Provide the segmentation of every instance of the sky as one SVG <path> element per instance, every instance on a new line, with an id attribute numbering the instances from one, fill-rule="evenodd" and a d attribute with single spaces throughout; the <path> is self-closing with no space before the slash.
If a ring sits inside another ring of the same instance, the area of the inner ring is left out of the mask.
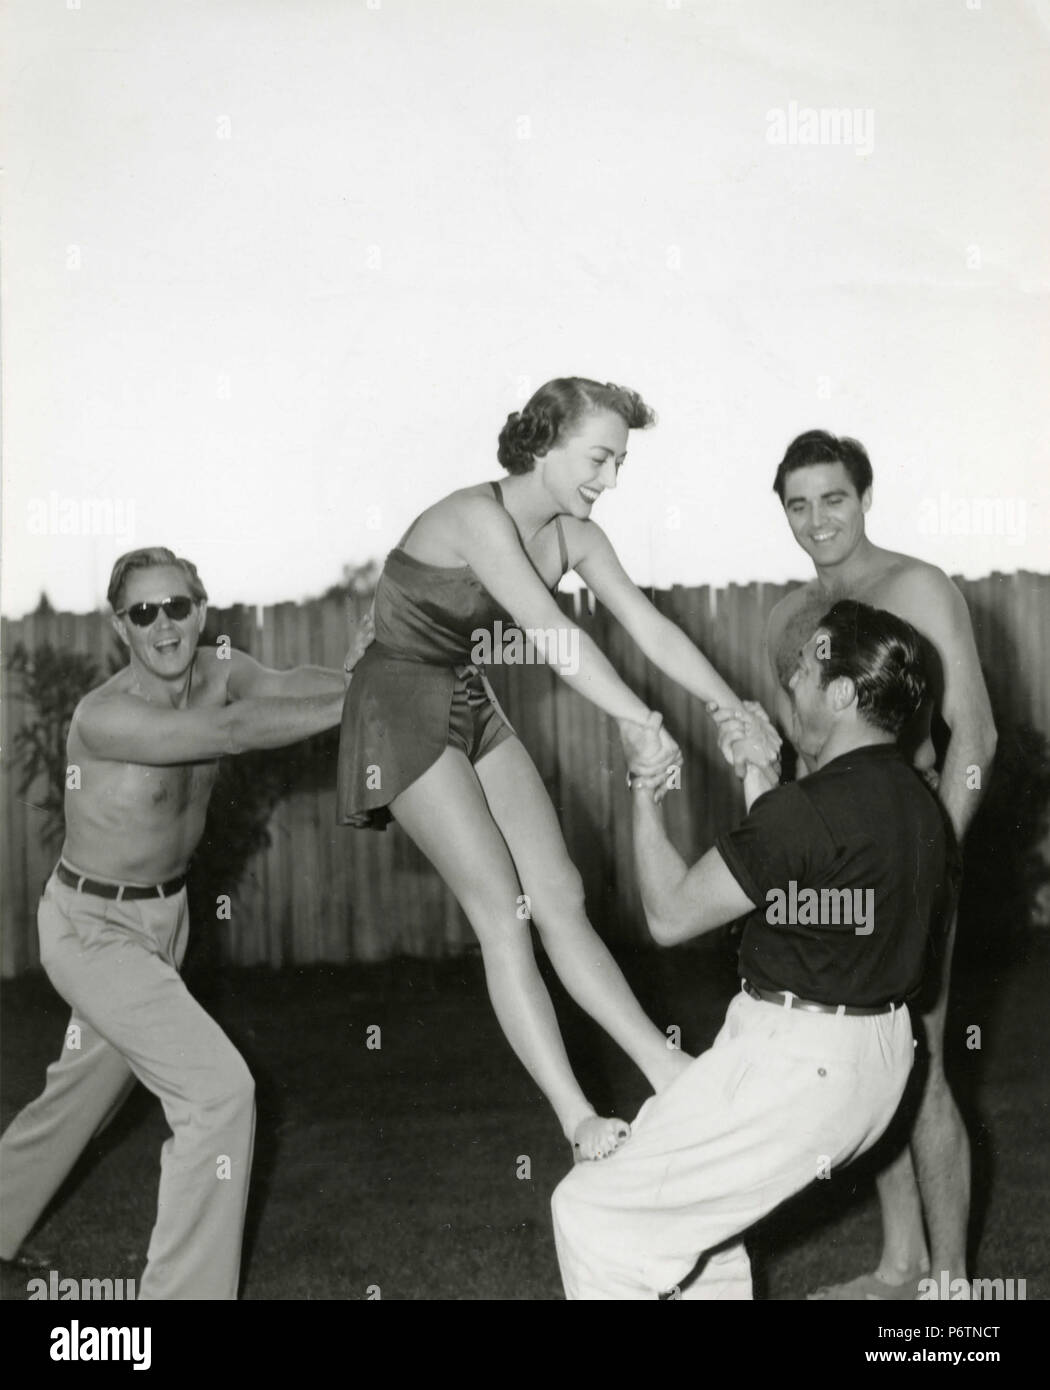
<path id="1" fill-rule="evenodd" d="M 381 559 L 418 512 L 452 489 L 499 475 L 495 443 L 504 419 L 549 377 L 578 374 L 631 385 L 658 411 L 657 427 L 633 434 L 619 485 L 593 513 L 640 585 L 780 582 L 809 573 L 770 487 L 777 462 L 796 433 L 818 427 L 860 438 L 876 469 L 869 536 L 966 576 L 1049 567 L 1050 5 L 1039 0 L 495 0 L 190 0 L 151 6 L 128 0 L 12 0 L 5 16 L 2 266 L 3 536 L 0 605 L 11 616 L 33 609 L 44 590 L 55 608 L 86 611 L 101 603 L 113 559 L 137 545 L 165 544 L 197 562 L 214 603 L 265 604 L 317 595 L 369 558 Z"/>

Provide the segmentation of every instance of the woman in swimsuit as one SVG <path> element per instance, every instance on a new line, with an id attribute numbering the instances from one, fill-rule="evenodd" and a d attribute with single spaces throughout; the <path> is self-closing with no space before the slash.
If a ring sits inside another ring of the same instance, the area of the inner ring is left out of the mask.
<path id="1" fill-rule="evenodd" d="M 338 815 L 342 824 L 383 829 L 392 816 L 436 867 L 460 903 L 480 941 L 489 996 L 507 1039 L 553 1107 L 578 1159 L 609 1155 L 630 1132 L 624 1121 L 597 1117 L 575 1079 L 532 949 L 528 916 L 538 929 L 551 962 L 572 997 L 629 1055 L 659 1092 L 690 1062 L 645 1015 L 615 962 L 587 919 L 580 875 L 570 860 L 551 801 L 535 766 L 503 714 L 472 655 L 499 618 L 537 634 L 555 630 L 544 656 L 569 686 L 616 719 L 650 727 L 651 773 L 680 761 L 680 752 L 654 713 L 626 686 L 594 642 L 559 609 L 551 593 L 567 569 L 574 569 L 657 667 L 703 701 L 739 710 L 739 700 L 683 632 L 657 611 L 625 574 L 610 543 L 589 514 L 604 490 L 615 487 L 630 429 L 652 424 L 653 414 L 634 391 L 576 377 L 547 382 L 500 433 L 498 458 L 510 477 L 457 490 L 422 513 L 388 557 L 374 597 L 375 640 L 356 667 L 344 712 L 339 761 Z M 756 725 L 750 757 L 765 762 L 777 746 L 773 728 Z M 522 894 L 530 907 L 523 921 Z"/>

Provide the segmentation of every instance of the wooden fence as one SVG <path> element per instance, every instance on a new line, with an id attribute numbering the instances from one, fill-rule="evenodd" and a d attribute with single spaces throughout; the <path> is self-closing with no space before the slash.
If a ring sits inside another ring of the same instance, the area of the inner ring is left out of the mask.
<path id="1" fill-rule="evenodd" d="M 462 950 L 475 939 L 456 902 L 426 861 L 395 825 L 382 834 L 336 826 L 334 771 L 317 789 L 295 791 L 279 804 L 270 821 L 271 844 L 254 857 L 233 902 L 230 919 L 195 926 L 218 933 L 221 956 L 232 963 L 281 965 L 380 959 L 397 955 L 440 956 Z M 629 799 L 623 785 L 623 761 L 614 724 L 540 665 L 490 669 L 503 706 L 531 754 L 557 808 L 570 851 L 585 880 L 592 920 L 612 940 L 642 940 L 644 931 L 633 874 Z M 602 608 L 593 613 L 586 592 L 560 600 L 643 699 L 662 713 L 687 754 L 684 791 L 666 801 L 671 837 L 692 858 L 740 815 L 739 787 L 718 755 L 708 720 L 700 704 L 653 669 Z M 1050 576 L 1022 572 L 958 582 L 967 599 L 998 720 L 1050 730 Z M 7 978 L 37 966 L 35 902 L 57 854 L 43 839 L 42 788 L 19 794 L 12 739 L 27 713 L 19 682 L 5 667 L 2 709 L 2 800 L 5 814 L 0 846 L 0 969 Z M 752 584 L 721 589 L 676 587 L 653 594 L 655 605 L 685 630 L 739 694 L 771 705 L 771 681 L 761 656 L 765 621 L 773 605 L 794 586 Z M 212 610 L 207 632 L 221 633 L 268 665 L 283 667 L 309 662 L 339 667 L 347 646 L 349 621 L 370 602 L 363 596 L 347 605 L 336 599 L 255 609 Z M 105 614 L 38 614 L 2 624 L 2 651 L 46 643 L 92 656 L 104 673 L 119 652 Z"/>

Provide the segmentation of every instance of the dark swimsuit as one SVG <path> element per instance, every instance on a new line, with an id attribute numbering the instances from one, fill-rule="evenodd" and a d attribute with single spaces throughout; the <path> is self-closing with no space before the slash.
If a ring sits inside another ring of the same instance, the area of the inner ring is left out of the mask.
<path id="1" fill-rule="evenodd" d="M 444 567 L 423 562 L 405 553 L 403 547 L 417 522 L 413 523 L 397 548 L 390 552 L 377 585 L 374 608 L 375 639 L 356 666 L 343 712 L 338 764 L 337 822 L 359 828 L 385 829 L 391 817 L 388 804 L 434 764 L 447 746 L 457 747 L 474 763 L 514 733 L 472 651 L 481 632 L 492 634 L 495 620 L 502 620 L 505 629 L 514 625 L 468 566 Z M 568 568 L 568 553 L 559 516 L 555 519 L 563 577 Z M 496 499 L 503 505 L 501 485 L 492 483 Z"/>

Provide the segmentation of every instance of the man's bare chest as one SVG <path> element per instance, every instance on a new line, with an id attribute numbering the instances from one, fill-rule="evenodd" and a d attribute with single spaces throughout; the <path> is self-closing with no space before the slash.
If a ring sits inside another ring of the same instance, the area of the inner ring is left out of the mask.
<path id="1" fill-rule="evenodd" d="M 137 828 L 175 822 L 184 817 L 205 812 L 218 772 L 219 762 L 206 762 L 172 765 L 146 765 L 105 761 L 93 763 L 89 759 L 83 768 L 81 780 L 75 798 L 67 797 L 67 814 L 93 810 L 110 824 L 125 825 L 130 834 Z"/>

